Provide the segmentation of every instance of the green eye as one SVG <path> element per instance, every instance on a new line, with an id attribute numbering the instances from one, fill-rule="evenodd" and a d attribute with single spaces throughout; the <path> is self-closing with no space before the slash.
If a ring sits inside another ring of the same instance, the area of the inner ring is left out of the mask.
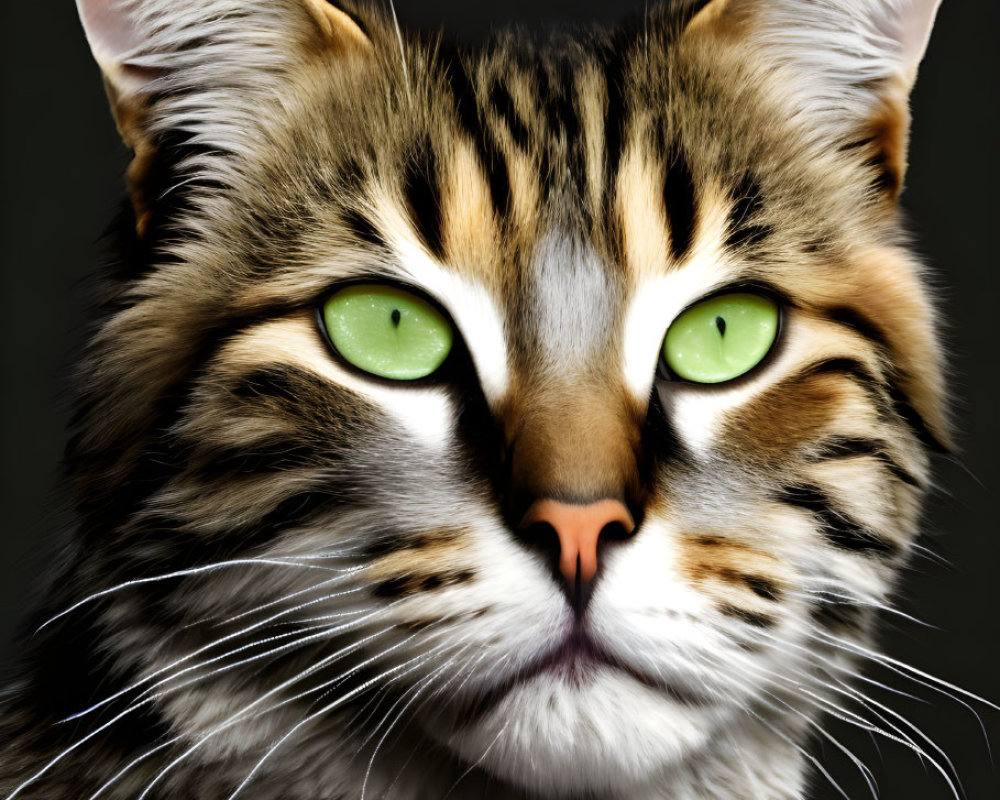
<path id="1" fill-rule="evenodd" d="M 324 305 L 322 315 L 330 341 L 343 358 L 357 368 L 383 378 L 404 381 L 421 379 L 434 373 L 448 357 L 453 345 L 453 327 L 442 314 L 426 301 L 402 289 L 380 285 L 353 285 L 338 291 Z"/>
<path id="2" fill-rule="evenodd" d="M 757 365 L 770 350 L 777 336 L 779 321 L 779 310 L 776 301 L 762 295 L 738 292 L 711 297 L 687 309 L 673 322 L 664 339 L 663 352 L 667 366 L 679 378 L 699 383 L 721 383 L 739 377 Z"/>

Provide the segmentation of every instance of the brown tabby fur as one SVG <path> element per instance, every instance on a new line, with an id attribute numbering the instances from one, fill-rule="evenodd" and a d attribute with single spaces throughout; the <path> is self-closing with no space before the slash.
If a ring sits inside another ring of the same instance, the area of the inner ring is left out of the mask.
<path id="1" fill-rule="evenodd" d="M 299 571 L 253 566 L 115 587 L 230 560 L 303 557 L 343 544 L 361 605 L 392 621 L 391 641 L 449 645 L 440 630 L 494 631 L 494 616 L 524 588 L 512 558 L 543 573 L 545 558 L 517 539 L 517 520 L 532 497 L 620 498 L 648 525 L 614 551 L 624 558 L 656 524 L 671 526 L 676 581 L 705 600 L 705 615 L 732 637 L 734 659 L 775 652 L 766 635 L 786 636 L 823 663 L 849 670 L 854 658 L 827 644 L 794 638 L 804 625 L 867 645 L 871 617 L 861 602 L 836 607 L 796 598 L 820 569 L 884 598 L 915 537 L 930 448 L 949 446 L 935 318 L 897 215 L 908 129 L 904 89 L 890 80 L 854 90 L 874 97 L 866 118 L 803 113 L 787 67 L 767 58 L 758 41 L 762 3 L 681 0 L 618 29 L 533 43 L 514 32 L 472 51 L 404 32 L 369 7 L 298 0 L 238 4 L 216 0 L 237 44 L 212 50 L 220 28 L 178 28 L 137 70 L 162 82 L 151 95 L 123 93 L 121 71 L 104 66 L 123 139 L 136 151 L 122 247 L 79 378 L 80 396 L 67 460 L 78 523 L 35 625 L 73 608 L 26 642 L 26 666 L 0 716 L 0 797 L 85 799 L 110 780 L 109 798 L 227 798 L 272 744 L 313 710 L 300 700 L 211 742 L 158 781 L 156 775 L 230 714 L 369 631 L 354 629 L 237 670 L 166 688 L 137 712 L 125 712 L 152 675 L 211 646 L 214 638 L 297 602 L 310 588 Z M 484 358 L 479 308 L 452 306 L 465 365 L 443 385 L 451 428 L 422 444 L 393 405 L 393 390 L 334 363 L 317 327 L 315 310 L 338 283 L 362 277 L 401 281 L 437 296 L 410 267 L 419 261 L 498 312 L 506 365 Z M 697 288 L 674 310 L 728 285 L 766 286 L 785 302 L 782 339 L 760 369 L 726 387 L 672 386 L 654 380 L 656 351 L 668 318 L 641 356 L 628 330 L 632 304 L 655 283 L 688 274 Z M 753 745 L 716 741 L 627 789 L 593 783 L 586 796 L 720 800 L 802 797 L 808 770 L 778 729 L 803 742 L 816 708 L 773 688 L 803 719 L 757 702 L 730 733 L 754 728 Z M 407 684 L 360 689 L 377 670 L 354 651 L 342 691 L 358 690 L 357 701 L 316 722 L 255 777 L 246 797 L 307 800 L 359 797 L 370 751 L 362 741 L 366 709 L 378 719 Z M 571 797 L 553 773 L 523 778 L 457 751 L 435 725 L 489 718 L 490 702 L 452 708 L 443 700 L 440 721 L 402 727 L 372 774 L 369 796 L 442 798 L 458 780 L 460 797 Z M 691 684 L 662 689 L 686 709 L 714 702 Z M 506 534 L 486 540 L 469 508 L 504 523 Z M 334 603 L 293 613 L 278 625 L 304 625 Z M 120 700 L 71 723 L 56 724 L 117 693 Z M 476 651 L 444 650 L 471 672 Z M 649 360 L 646 385 L 622 367 Z M 700 439 L 690 419 L 715 408 Z M 120 712 L 123 720 L 84 738 Z"/>

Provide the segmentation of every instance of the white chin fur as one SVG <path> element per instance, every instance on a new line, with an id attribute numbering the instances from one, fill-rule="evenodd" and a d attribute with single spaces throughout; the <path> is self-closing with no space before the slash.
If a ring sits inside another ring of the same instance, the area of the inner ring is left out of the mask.
<path id="1" fill-rule="evenodd" d="M 533 791 L 559 796 L 577 794 L 583 791 L 619 791 L 649 781 L 656 773 L 702 748 L 725 715 L 720 708 L 692 708 L 680 705 L 612 668 L 602 668 L 579 681 L 553 674 L 543 674 L 510 691 L 487 715 L 448 737 L 447 745 L 470 764 L 476 764 L 498 777 Z"/>

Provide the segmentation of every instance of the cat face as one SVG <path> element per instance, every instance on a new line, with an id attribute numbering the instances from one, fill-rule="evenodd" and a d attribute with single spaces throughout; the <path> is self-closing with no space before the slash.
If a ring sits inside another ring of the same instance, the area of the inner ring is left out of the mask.
<path id="1" fill-rule="evenodd" d="M 318 0 L 210 3 L 80 3 L 124 138 L 137 151 L 131 174 L 135 232 L 86 363 L 79 427 L 70 455 L 84 542 L 64 594 L 72 606 L 89 580 L 107 588 L 136 578 L 173 577 L 106 593 L 93 625 L 115 660 L 161 691 L 154 706 L 181 745 L 200 742 L 197 759 L 264 758 L 277 743 L 325 742 L 331 754 L 356 753 L 378 783 L 378 750 L 393 763 L 393 725 L 433 743 L 441 754 L 520 788 L 554 796 L 586 791 L 621 792 L 755 741 L 801 741 L 833 679 L 846 677 L 916 532 L 929 445 L 946 439 L 933 315 L 901 236 L 895 205 L 905 168 L 906 99 L 937 3 L 809 4 L 792 0 L 678 3 L 616 32 L 530 45 L 510 36 L 468 53 L 402 33 L 366 8 L 348 13 Z"/>

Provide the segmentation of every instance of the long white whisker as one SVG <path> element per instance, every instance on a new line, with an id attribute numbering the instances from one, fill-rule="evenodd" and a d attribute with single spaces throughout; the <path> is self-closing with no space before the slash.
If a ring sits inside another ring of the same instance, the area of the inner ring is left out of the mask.
<path id="1" fill-rule="evenodd" d="M 961 781 L 952 761 L 944 750 L 929 736 L 921 730 L 918 726 L 901 714 L 859 691 L 842 681 L 837 680 L 838 684 L 842 687 L 843 692 L 852 697 L 874 714 L 885 723 L 903 735 L 901 730 L 876 709 L 897 719 L 913 731 L 933 748 L 941 757 L 954 777 L 959 788 L 964 796 L 964 790 L 961 785 Z"/>
<path id="2" fill-rule="evenodd" d="M 756 701 L 785 716 L 789 711 L 802 719 L 846 755 L 860 772 L 873 796 L 877 800 L 878 791 L 874 776 L 866 764 L 814 719 L 783 700 L 772 692 L 762 687 L 758 690 L 781 705 L 787 711 L 783 712 L 775 707 L 774 703 L 768 702 L 750 687 L 740 682 L 741 686 L 752 696 L 756 696 Z M 753 671 L 767 682 L 777 680 L 794 689 L 800 696 L 805 687 L 782 674 L 766 670 L 755 664 L 747 664 Z M 816 759 L 784 735 L 774 726 L 768 726 L 772 731 L 791 744 L 817 767 L 839 792 L 846 797 L 842 789 Z M 810 703 L 815 706 L 817 700 L 826 703 L 825 699 L 808 691 Z M 783 667 L 807 678 L 806 673 L 786 663 Z M 760 721 L 765 721 L 750 709 L 744 708 Z M 852 713 L 834 706 L 837 710 L 846 714 Z M 772 639 L 776 637 L 766 637 Z"/>
<path id="3" fill-rule="evenodd" d="M 766 694 L 797 716 L 801 717 L 809 725 L 814 728 L 825 738 L 833 744 L 851 760 L 861 773 L 874 799 L 878 800 L 879 794 L 874 776 L 868 766 L 849 749 L 838 740 L 818 722 L 770 692 L 763 690 Z"/>
<path id="4" fill-rule="evenodd" d="M 879 602 L 869 598 L 861 598 L 853 595 L 843 594 L 827 590 L 820 590 L 814 591 L 806 589 L 801 592 L 791 592 L 788 596 L 811 601 L 819 600 L 824 601 L 828 598 L 835 600 L 842 600 L 851 605 L 869 607 L 894 616 L 899 617 L 922 627 L 938 630 L 937 626 L 932 625 L 887 604 Z"/>
<path id="5" fill-rule="evenodd" d="M 270 689 L 238 712 L 202 736 L 192 745 L 158 772 L 142 792 L 137 800 L 144 800 L 158 783 L 175 767 L 199 749 L 214 737 L 241 722 L 251 710 L 261 704 L 270 697 L 347 654 L 362 648 L 375 639 L 393 630 L 396 626 L 389 626 L 359 640 L 312 665 L 295 676 Z M 320 690 L 344 676 L 338 678 L 275 704 L 261 713 L 269 713 L 309 694 Z M 405 639 L 400 643 L 354 667 L 344 675 L 349 675 L 371 662 L 404 645 L 410 639 Z"/>
<path id="6" fill-rule="evenodd" d="M 108 789 L 116 783 L 136 766 L 160 751 L 167 748 L 181 740 L 182 736 L 176 736 L 147 751 L 129 762 L 97 789 L 94 793 L 89 796 L 88 800 L 95 800 Z"/>
<path id="7" fill-rule="evenodd" d="M 805 758 L 813 764 L 816 769 L 820 772 L 845 800 L 851 800 L 841 786 L 825 768 L 819 760 L 807 751 L 788 736 L 772 725 L 767 725 L 767 722 L 758 714 L 748 707 L 744 707 L 744 711 L 755 718 L 760 722 L 768 727 L 770 731 L 783 740 L 797 751 Z"/>
<path id="8" fill-rule="evenodd" d="M 793 684 L 800 694 L 804 694 L 815 701 L 819 706 L 823 710 L 845 723 L 878 735 L 903 746 L 915 753 L 922 761 L 926 759 L 944 778 L 956 799 L 960 800 L 960 795 L 949 773 L 931 756 L 908 735 L 897 726 L 887 720 L 882 720 L 896 733 L 891 733 L 862 716 L 843 707 L 822 696 L 815 693 L 798 684 Z M 945 755 L 946 762 L 950 763 Z"/>
<path id="9" fill-rule="evenodd" d="M 282 611 L 266 619 L 237 631 L 196 649 L 114 694 L 86 709 L 68 717 L 61 722 L 69 722 L 83 717 L 147 683 L 155 680 L 158 676 L 171 671 L 201 654 L 234 639 L 245 635 L 283 617 L 312 605 L 361 591 L 365 587 L 359 587 L 345 591 L 327 595 Z M 300 634 L 301 630 L 283 634 L 249 644 L 182 670 L 178 673 L 168 675 L 166 679 L 153 684 L 153 688 L 200 667 L 234 655 L 246 649 Z M 303 624 L 310 622 L 306 619 Z"/>
<path id="10" fill-rule="evenodd" d="M 466 645 L 440 666 L 421 682 L 416 684 L 407 694 L 411 695 L 377 743 L 369 760 L 362 785 L 361 800 L 365 800 L 369 780 L 376 759 L 381 748 L 398 723 L 404 716 L 408 710 L 433 683 L 439 677 L 467 651 L 470 646 Z M 366 738 L 361 743 L 362 748 L 380 730 L 406 695 L 405 693 L 388 711 L 384 717 Z M 445 681 L 445 687 L 457 677 L 453 674 L 449 681 Z"/>
<path id="11" fill-rule="evenodd" d="M 54 757 L 41 768 L 17 787 L 5 800 L 12 800 L 16 797 L 26 788 L 34 783 L 48 772 L 68 755 L 116 723 L 124 717 L 145 705 L 152 703 L 168 692 L 149 694 L 152 689 L 148 689 L 143 693 L 150 695 L 144 699 L 140 699 L 105 723 L 101 725 Z M 319 640 L 332 634 L 328 628 L 307 638 Z M 339 652 L 327 657 L 314 666 L 315 670 L 322 667 L 328 660 L 339 656 Z M 279 650 L 294 646 L 299 646 L 299 641 L 275 649 Z M 284 688 L 283 684 L 273 690 L 269 694 Z M 234 668 L 240 664 L 234 664 L 220 670 Z M 267 654 L 262 654 L 253 658 L 261 658 Z M 172 679 L 168 677 L 161 684 Z M 377 612 L 373 612 L 370 616 L 376 616 Z M 384 631 L 392 630 L 391 626 Z M 358 624 L 359 620 L 350 624 Z"/>
<path id="12" fill-rule="evenodd" d="M 822 706 L 824 710 L 844 722 L 874 733 L 899 744 L 914 752 L 919 758 L 927 760 L 942 776 L 957 800 L 960 800 L 960 794 L 952 777 L 954 770 L 949 759 L 941 752 L 952 771 L 952 775 L 902 730 L 886 720 L 887 724 L 895 730 L 896 734 L 891 733 L 873 723 L 869 720 L 834 703 L 828 698 L 823 697 L 785 676 L 775 673 L 770 676 L 778 678 L 793 686 L 800 694 L 807 696 Z M 779 639 L 758 630 L 758 635 L 771 641 L 781 651 L 790 653 L 790 648 L 807 652 L 806 648 Z M 793 670 L 798 674 L 808 677 L 799 670 Z M 838 691 L 836 687 L 826 686 L 831 690 Z M 824 668 L 825 673 L 833 675 L 828 669 Z M 932 742 L 935 749 L 941 750 Z"/>
<path id="13" fill-rule="evenodd" d="M 494 738 L 485 749 L 481 756 L 464 771 L 452 785 L 442 800 L 447 800 L 462 781 L 477 768 L 482 764 L 492 749 L 509 728 L 511 723 L 509 720 L 498 732 Z"/>
<path id="14" fill-rule="evenodd" d="M 66 609 L 45 621 L 35 631 L 36 635 L 50 625 L 85 605 L 101 598 L 126 589 L 175 578 L 206 574 L 235 567 L 258 566 L 289 566 L 331 572 L 342 571 L 331 567 L 326 567 L 313 564 L 303 564 L 297 562 L 305 559 L 287 560 L 276 558 L 260 558 L 258 559 L 236 559 L 193 568 L 185 569 L 150 577 L 132 579 L 92 594 L 75 603 Z"/>
<path id="15" fill-rule="evenodd" d="M 978 713 L 967 704 L 945 691 L 947 689 L 983 704 L 996 711 L 1000 711 L 999 706 L 973 693 L 901 661 L 832 635 L 813 633 L 811 637 L 852 653 L 865 657 L 920 684 L 946 695 L 970 709 L 982 725 L 982 721 Z M 918 676 L 924 680 L 919 680 L 913 676 Z"/>
<path id="16" fill-rule="evenodd" d="M 234 800 L 253 779 L 270 757 L 301 728 L 313 720 L 328 713 L 387 677 L 403 670 L 411 671 L 419 667 L 420 663 L 430 657 L 430 652 L 419 655 L 389 669 L 348 692 L 320 709 L 311 713 L 297 723 L 284 734 L 261 758 L 254 766 L 234 792 L 229 796 L 228 800 Z M 143 800 L 143 795 L 138 799 Z"/>
<path id="17" fill-rule="evenodd" d="M 217 628 L 232 624 L 248 616 L 260 613 L 270 608 L 286 604 L 295 598 L 310 594 L 321 589 L 341 583 L 350 581 L 362 568 L 344 569 L 341 574 L 266 602 L 222 620 L 217 616 L 204 617 L 184 625 L 184 629 L 188 629 L 210 623 Z"/>

